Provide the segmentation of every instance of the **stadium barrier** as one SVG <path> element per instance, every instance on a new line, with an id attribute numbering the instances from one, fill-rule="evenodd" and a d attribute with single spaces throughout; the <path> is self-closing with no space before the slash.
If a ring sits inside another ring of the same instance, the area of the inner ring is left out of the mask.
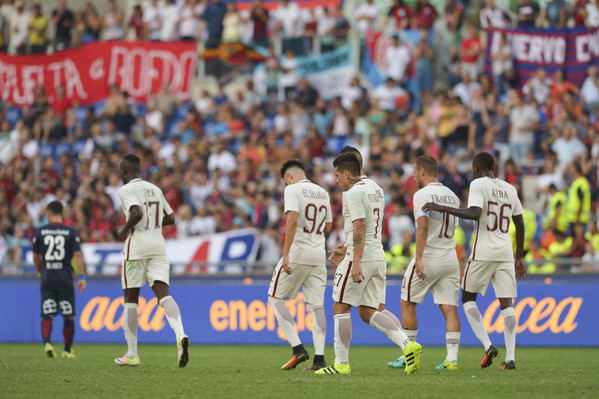
<path id="1" fill-rule="evenodd" d="M 190 277 L 171 279 L 171 293 L 180 306 L 186 331 L 194 344 L 287 344 L 267 300 L 268 278 L 198 278 Z M 564 277 L 531 276 L 519 282 L 519 291 L 515 306 L 519 346 L 599 346 L 597 310 L 599 276 L 593 275 Z M 122 292 L 119 278 L 90 278 L 85 293 L 76 295 L 77 328 L 76 341 L 88 343 L 123 343 L 122 320 Z M 34 278 L 0 278 L 0 286 L 4 299 L 0 307 L 0 315 L 6 328 L 0 330 L 0 342 L 41 342 L 39 282 Z M 143 343 L 174 343 L 173 334 L 150 288 L 144 287 L 141 291 L 139 306 L 139 340 Z M 445 346 L 445 322 L 430 294 L 418 308 L 419 326 L 418 340 L 425 345 Z M 478 303 L 492 341 L 497 345 L 503 345 L 503 320 L 491 286 L 486 296 L 479 296 Z M 286 301 L 302 341 L 311 344 L 312 316 L 300 292 L 296 299 Z M 362 322 L 354 308 L 352 315 L 354 327 L 352 345 L 391 345 L 390 341 L 378 331 Z M 386 307 L 399 316 L 401 278 L 390 278 L 388 283 Z M 333 345 L 332 281 L 329 282 L 325 296 L 325 308 L 328 324 L 326 344 Z M 480 345 L 470 328 L 461 308 L 459 312 L 462 325 L 461 344 L 467 346 Z M 62 322 L 58 316 L 53 335 L 53 340 L 60 343 Z"/>

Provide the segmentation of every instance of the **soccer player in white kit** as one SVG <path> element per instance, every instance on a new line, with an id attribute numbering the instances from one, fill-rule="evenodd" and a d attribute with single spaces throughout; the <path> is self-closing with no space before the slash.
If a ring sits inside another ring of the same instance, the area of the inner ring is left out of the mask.
<path id="1" fill-rule="evenodd" d="M 386 271 L 386 259 L 381 240 L 383 215 L 385 203 L 383 189 L 367 186 L 360 177 L 361 170 L 359 161 L 353 153 L 340 154 L 334 161 L 335 173 L 339 187 L 343 190 L 343 212 L 347 242 L 345 256 L 336 269 L 333 291 L 335 328 L 335 361 L 333 365 L 316 371 L 315 374 L 350 374 L 349 352 L 352 330 L 350 311 L 352 306 L 356 306 L 362 320 L 384 333 L 395 343 L 403 349 L 406 357 L 406 374 L 413 374 L 419 369 L 422 346 L 410 340 L 391 318 L 377 310 L 383 299 Z"/>
<path id="2" fill-rule="evenodd" d="M 123 328 L 129 351 L 122 357 L 114 360 L 118 366 L 136 366 L 141 363 L 137 352 L 137 339 L 138 317 L 137 309 L 140 288 L 148 282 L 155 294 L 159 304 L 163 307 L 168 321 L 176 336 L 178 353 L 178 367 L 185 367 L 189 358 L 189 338 L 185 334 L 178 305 L 169 293 L 169 265 L 166 254 L 166 246 L 161 226 L 174 224 L 174 215 L 160 188 L 140 178 L 140 158 L 134 154 L 126 154 L 120 163 L 120 173 L 124 185 L 118 190 L 127 223 L 117 231 L 118 238 L 125 241 L 121 271 L 121 277 L 124 294 Z"/>
<path id="3" fill-rule="evenodd" d="M 459 296 L 459 287 L 460 269 L 454 236 L 455 217 L 448 214 L 431 211 L 423 211 L 422 207 L 430 201 L 450 207 L 459 208 L 460 200 L 451 190 L 438 181 L 438 163 L 433 157 L 425 155 L 417 158 L 414 164 L 414 176 L 419 188 L 413 198 L 416 227 L 416 248 L 415 255 L 407 269 L 403 279 L 401 295 L 402 323 L 407 336 L 411 339 L 416 339 L 418 327 L 416 308 L 418 303 L 422 303 L 428 292 L 431 291 L 435 303 L 439 306 L 446 321 L 446 340 L 447 354 L 445 360 L 435 369 L 440 370 L 458 370 L 458 353 L 460 338 L 460 323 L 457 311 Z"/>
<path id="4" fill-rule="evenodd" d="M 303 287 L 304 299 L 309 306 L 313 319 L 313 341 L 315 349 L 315 356 L 311 365 L 303 370 L 315 371 L 326 366 L 324 355 L 326 324 L 324 309 L 324 295 L 327 277 L 326 264 L 325 235 L 332 230 L 332 215 L 329 196 L 326 190 L 307 180 L 302 162 L 296 159 L 285 161 L 279 172 L 287 185 L 284 191 L 284 210 L 287 216 L 282 259 L 275 268 L 269 289 L 269 302 L 273 309 L 278 322 L 293 350 L 292 356 L 287 363 L 282 366 L 282 370 L 294 369 L 298 364 L 309 359 L 309 354 L 301 342 L 294 325 L 293 318 L 284 302 L 286 297 L 295 298 L 300 288 Z"/>
<path id="5" fill-rule="evenodd" d="M 470 185 L 467 209 L 458 209 L 429 202 L 423 207 L 424 211 L 444 212 L 459 217 L 476 221 L 476 235 L 470 258 L 465 270 L 461 284 L 462 290 L 462 301 L 468 321 L 475 334 L 484 346 L 485 352 L 480 366 L 484 368 L 489 367 L 498 353 L 496 347 L 491 343 L 476 302 L 477 293 L 485 294 L 489 284 L 493 284 L 496 296 L 499 300 L 504 323 L 504 335 L 506 350 L 505 360 L 499 368 L 506 371 L 515 369 L 516 318 L 513 307 L 513 300 L 517 295 L 516 277 L 523 278 L 527 273 L 523 257 L 524 228 L 523 211 L 516 189 L 508 183 L 493 176 L 494 158 L 490 153 L 482 152 L 475 156 L 472 163 L 474 179 Z M 509 233 L 510 218 L 514 223 L 516 230 L 516 255 L 515 260 Z"/>

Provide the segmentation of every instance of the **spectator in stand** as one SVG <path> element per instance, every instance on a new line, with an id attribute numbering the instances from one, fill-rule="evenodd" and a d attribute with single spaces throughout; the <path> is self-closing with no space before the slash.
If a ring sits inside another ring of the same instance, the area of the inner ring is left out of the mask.
<path id="1" fill-rule="evenodd" d="M 468 74 L 472 80 L 476 80 L 480 72 L 479 65 L 479 57 L 482 52 L 482 47 L 477 29 L 472 25 L 466 25 L 466 34 L 460 44 L 460 51 L 461 71 Z"/>
<path id="2" fill-rule="evenodd" d="M 552 146 L 552 151 L 557 154 L 557 162 L 559 170 L 563 171 L 565 167 L 577 157 L 582 156 L 586 151 L 586 147 L 577 136 L 577 129 L 573 123 L 569 122 L 564 127 L 560 136 L 556 138 Z"/>
<path id="3" fill-rule="evenodd" d="M 208 158 L 207 167 L 210 172 L 213 172 L 218 169 L 224 174 L 227 175 L 235 171 L 237 167 L 237 163 L 234 156 L 226 148 L 226 142 L 223 138 L 217 141 L 214 151 Z"/>
<path id="4" fill-rule="evenodd" d="M 410 22 L 412 13 L 410 7 L 402 0 L 394 0 L 392 5 L 389 10 L 387 16 L 387 26 L 389 26 L 389 21 L 393 20 L 395 23 L 395 29 L 400 30 L 408 29 Z"/>
<path id="5" fill-rule="evenodd" d="M 281 62 L 280 66 L 280 70 L 283 72 L 279 78 L 279 83 L 283 88 L 285 99 L 295 99 L 296 93 L 296 88 L 299 78 L 297 71 L 298 66 L 294 51 L 291 49 L 286 50 L 286 58 Z"/>
<path id="6" fill-rule="evenodd" d="M 143 40 L 144 21 L 143 16 L 143 11 L 140 5 L 135 5 L 132 12 L 131 16 L 127 25 L 127 30 L 132 29 L 134 32 L 136 40 Z"/>
<path id="7" fill-rule="evenodd" d="M 418 2 L 414 8 L 412 20 L 412 29 L 424 29 L 428 30 L 432 29 L 434 23 L 438 17 L 438 14 L 434 6 L 430 4 L 428 0 L 418 0 Z"/>
<path id="8" fill-rule="evenodd" d="M 518 0 L 518 8 L 517 12 L 518 24 L 517 23 L 518 28 L 527 29 L 534 29 L 536 21 L 540 13 L 540 8 L 538 4 L 534 1 L 530 0 Z"/>
<path id="9" fill-rule="evenodd" d="M 145 36 L 146 40 L 153 41 L 158 41 L 161 39 L 162 19 L 162 10 L 158 3 L 158 0 L 152 0 L 151 6 L 144 11 L 143 16 Z"/>
<path id="10" fill-rule="evenodd" d="M 498 95 L 504 95 L 511 87 L 511 83 L 515 77 L 514 72 L 511 47 L 510 47 L 504 34 L 500 34 L 499 44 L 491 50 L 492 68 L 495 90 Z"/>
<path id="11" fill-rule="evenodd" d="M 565 188 L 565 183 L 561 171 L 557 169 L 555 153 L 551 152 L 546 155 L 544 162 L 543 173 L 539 175 L 537 183 L 537 196 L 538 196 L 542 212 L 544 212 L 550 200 L 550 187 L 553 185 L 558 192 Z"/>
<path id="12" fill-rule="evenodd" d="M 585 6 L 584 12 L 585 18 L 585 26 L 590 29 L 594 28 L 599 27 L 599 5 L 596 0 L 590 0 Z"/>
<path id="13" fill-rule="evenodd" d="M 124 35 L 123 28 L 124 17 L 124 13 L 122 9 L 120 9 L 116 1 L 117 0 L 108 0 L 108 9 L 106 13 L 103 18 L 102 29 L 102 36 L 103 40 L 108 41 L 115 40 L 119 40 L 123 39 Z"/>
<path id="14" fill-rule="evenodd" d="M 432 94 L 434 79 L 434 50 L 430 44 L 428 30 L 422 29 L 420 32 L 420 38 L 417 46 L 415 50 L 416 64 L 416 77 L 421 98 L 421 103 L 424 105 L 430 104 L 432 98 Z"/>
<path id="15" fill-rule="evenodd" d="M 544 104 L 551 94 L 551 88 L 553 83 L 551 79 L 547 78 L 545 69 L 543 67 L 539 67 L 534 74 L 527 82 L 522 88 L 523 94 L 530 100 L 534 100 L 540 105 Z"/>
<path id="16" fill-rule="evenodd" d="M 56 28 L 54 38 L 55 51 L 59 51 L 69 47 L 71 42 L 71 31 L 74 20 L 74 15 L 71 10 L 67 8 L 66 0 L 58 0 L 57 7 L 52 13 L 52 22 Z"/>
<path id="17" fill-rule="evenodd" d="M 336 20 L 331 11 L 333 7 L 325 7 L 323 11 L 323 15 L 319 19 L 317 26 L 317 33 L 320 38 L 320 51 L 324 53 L 334 50 L 335 46 L 335 41 L 334 34 L 336 26 Z"/>
<path id="18" fill-rule="evenodd" d="M 210 0 L 209 4 L 203 13 L 202 18 L 206 23 L 208 35 L 206 43 L 206 47 L 211 48 L 218 47 L 221 42 L 223 30 L 223 20 L 227 10 L 225 5 L 219 0 Z"/>
<path id="19" fill-rule="evenodd" d="M 591 187 L 588 179 L 584 176 L 580 162 L 574 162 L 569 169 L 572 176 L 572 181 L 568 189 L 568 220 L 570 224 L 570 228 L 569 231 L 572 232 L 576 223 L 587 225 L 591 218 Z"/>
<path id="20" fill-rule="evenodd" d="M 575 26 L 579 27 L 581 26 L 585 26 L 586 18 L 586 13 L 585 8 L 589 1 L 590 0 L 577 0 L 575 4 L 572 5 L 572 10 L 571 14 L 574 16 L 574 20 Z"/>
<path id="21" fill-rule="evenodd" d="M 508 11 L 496 6 L 494 0 L 486 0 L 486 4 L 484 8 L 482 8 L 479 14 L 480 26 L 484 29 L 490 28 L 503 29 L 509 28 L 511 24 L 512 18 Z"/>
<path id="22" fill-rule="evenodd" d="M 21 0 L 17 0 L 15 3 L 16 12 L 10 22 L 10 53 L 25 54 L 27 50 L 27 46 L 29 33 L 29 23 L 31 18 L 31 14 L 25 10 L 25 3 Z"/>
<path id="23" fill-rule="evenodd" d="M 599 84 L 598 77 L 599 75 L 597 66 L 592 65 L 587 68 L 587 75 L 581 89 L 580 93 L 582 102 L 585 108 L 591 115 L 595 115 L 595 110 L 599 108 Z"/>
<path id="24" fill-rule="evenodd" d="M 387 67 L 387 73 L 388 77 L 392 78 L 395 83 L 400 85 L 404 85 L 407 83 L 408 75 L 408 69 L 411 63 L 412 57 L 409 49 L 406 44 L 401 43 L 398 35 L 394 35 L 391 40 L 391 44 L 387 49 L 385 55 L 385 59 Z"/>
<path id="25" fill-rule="evenodd" d="M 369 32 L 375 30 L 377 18 L 378 18 L 379 10 L 378 6 L 374 4 L 373 0 L 366 0 L 366 2 L 361 4 L 355 11 L 356 30 L 362 38 Z"/>
<path id="26" fill-rule="evenodd" d="M 29 38 L 30 52 L 33 54 L 46 53 L 47 34 L 48 18 L 42 14 L 41 6 L 38 4 L 34 4 L 32 8 L 32 13 L 29 22 Z"/>
<path id="27" fill-rule="evenodd" d="M 554 105 L 561 104 L 563 100 L 564 95 L 568 92 L 578 95 L 579 90 L 578 87 L 565 79 L 565 71 L 562 69 L 556 69 L 553 76 L 553 82 L 551 86 L 551 98 Z"/>
<path id="28" fill-rule="evenodd" d="M 189 36 L 195 37 L 200 29 L 199 24 L 199 16 L 203 11 L 201 4 L 192 4 L 192 15 L 194 16 L 193 21 L 189 21 L 189 26 L 181 27 L 185 23 L 180 19 L 186 11 L 187 2 L 183 5 L 182 9 L 179 8 L 175 0 L 167 0 L 164 8 L 163 6 L 161 13 L 162 23 L 160 35 L 161 42 L 170 42 L 176 40 L 178 36 L 182 38 Z M 191 31 L 191 36 L 187 33 Z"/>
<path id="29" fill-rule="evenodd" d="M 453 90 L 453 94 L 459 98 L 462 104 L 468 107 L 471 105 L 471 101 L 474 92 L 480 90 L 481 88 L 480 84 L 475 80 L 471 79 L 470 73 L 463 72 L 461 76 L 461 82 L 456 85 Z"/>
<path id="30" fill-rule="evenodd" d="M 268 11 L 264 8 L 262 0 L 253 0 L 250 16 L 250 20 L 252 21 L 253 25 L 253 32 L 252 39 L 254 44 L 264 47 L 268 47 L 268 32 L 267 28 L 269 23 L 270 17 Z"/>
<path id="31" fill-rule="evenodd" d="M 347 20 L 343 14 L 343 5 L 339 5 L 331 9 L 331 13 L 335 21 L 335 28 L 333 32 L 334 33 L 335 47 L 345 44 L 350 27 L 349 21 Z"/>
<path id="32" fill-rule="evenodd" d="M 102 22 L 98 14 L 94 5 L 90 2 L 85 2 L 82 8 L 83 14 L 84 29 L 83 38 L 83 43 L 89 43 L 94 41 L 99 40 L 102 26 Z"/>
<path id="33" fill-rule="evenodd" d="M 395 85 L 395 82 L 393 78 L 389 77 L 384 84 L 377 87 L 372 94 L 374 98 L 376 98 L 381 109 L 385 111 L 395 111 L 397 107 L 398 98 L 407 98 L 407 92 L 400 87 Z"/>
<path id="34" fill-rule="evenodd" d="M 230 1 L 226 3 L 226 13 L 223 19 L 223 28 L 222 41 L 225 42 L 230 43 L 241 42 L 241 30 L 240 32 L 241 19 L 236 7 L 235 3 Z"/>
<path id="35" fill-rule="evenodd" d="M 567 11 L 567 5 L 565 0 L 549 0 L 546 4 L 543 17 L 546 19 L 549 28 L 559 29 L 563 29 L 566 27 Z"/>
<path id="36" fill-rule="evenodd" d="M 281 0 L 275 12 L 276 19 L 275 30 L 282 33 L 282 52 L 285 53 L 288 49 L 292 49 L 295 54 L 304 54 L 303 41 L 301 35 L 303 31 L 303 24 L 301 18 L 300 8 L 295 1 L 285 0 Z"/>
<path id="37" fill-rule="evenodd" d="M 523 161 L 528 151 L 533 150 L 535 139 L 535 132 L 538 126 L 539 116 L 537 111 L 531 104 L 525 104 L 520 96 L 517 92 L 512 92 L 511 99 L 513 102 L 510 114 L 510 130 L 509 139 L 511 155 L 512 159 Z"/>

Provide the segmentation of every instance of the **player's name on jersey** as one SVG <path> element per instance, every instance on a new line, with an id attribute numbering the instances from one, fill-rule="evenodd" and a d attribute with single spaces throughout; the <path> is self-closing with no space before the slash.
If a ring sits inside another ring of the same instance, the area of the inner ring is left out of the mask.
<path id="1" fill-rule="evenodd" d="M 493 197 L 505 199 L 509 199 L 508 192 L 504 190 L 492 189 L 491 190 L 491 194 Z"/>
<path id="2" fill-rule="evenodd" d="M 378 202 L 379 200 L 384 199 L 384 195 L 382 190 L 375 190 L 375 194 L 367 194 L 369 201 L 372 203 Z"/>
<path id="3" fill-rule="evenodd" d="M 457 197 L 451 196 L 441 196 L 433 194 L 431 194 L 431 196 L 432 202 L 437 203 L 447 204 L 458 205 L 458 202 Z"/>
<path id="4" fill-rule="evenodd" d="M 50 229 L 42 229 L 41 232 L 42 235 L 50 234 L 69 235 L 69 230 L 57 229 L 58 230 Z"/>
<path id="5" fill-rule="evenodd" d="M 62 269 L 63 265 L 63 263 L 61 262 L 46 262 L 45 265 L 46 269 L 51 270 L 53 270 Z"/>
<path id="6" fill-rule="evenodd" d="M 303 188 L 305 189 L 302 189 L 302 193 L 303 197 L 308 198 L 313 198 L 317 199 L 326 200 L 327 198 L 325 193 L 324 192 L 307 189 Z"/>

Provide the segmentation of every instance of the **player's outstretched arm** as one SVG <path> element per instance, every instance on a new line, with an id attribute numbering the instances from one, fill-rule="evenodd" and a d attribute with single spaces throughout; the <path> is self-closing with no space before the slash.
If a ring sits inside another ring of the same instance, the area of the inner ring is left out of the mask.
<path id="1" fill-rule="evenodd" d="M 515 271 L 517 278 L 522 278 L 526 276 L 527 272 L 524 260 L 523 259 L 523 248 L 525 232 L 525 228 L 522 214 L 518 215 L 514 215 L 512 219 L 514 223 L 516 230 L 516 248 Z"/>
<path id="2" fill-rule="evenodd" d="M 83 257 L 81 251 L 75 251 L 73 256 L 77 270 L 77 274 L 78 276 L 76 285 L 79 292 L 83 293 L 86 287 L 85 270 L 84 262 Z"/>
<path id="3" fill-rule="evenodd" d="M 422 209 L 424 211 L 430 211 L 445 212 L 454 216 L 464 219 L 474 220 L 478 220 L 483 210 L 479 207 L 459 208 L 454 208 L 440 205 L 433 202 L 429 202 L 424 205 Z"/>
<path id="4" fill-rule="evenodd" d="M 132 205 L 129 209 L 129 216 L 125 225 L 118 230 L 117 231 L 117 235 L 120 240 L 125 240 L 128 234 L 133 228 L 133 227 L 137 225 L 142 218 L 143 217 L 143 213 L 139 205 Z"/>
<path id="5" fill-rule="evenodd" d="M 162 226 L 172 225 L 175 224 L 175 218 L 174 213 L 171 213 L 171 214 L 164 216 L 163 220 L 162 221 Z"/>

